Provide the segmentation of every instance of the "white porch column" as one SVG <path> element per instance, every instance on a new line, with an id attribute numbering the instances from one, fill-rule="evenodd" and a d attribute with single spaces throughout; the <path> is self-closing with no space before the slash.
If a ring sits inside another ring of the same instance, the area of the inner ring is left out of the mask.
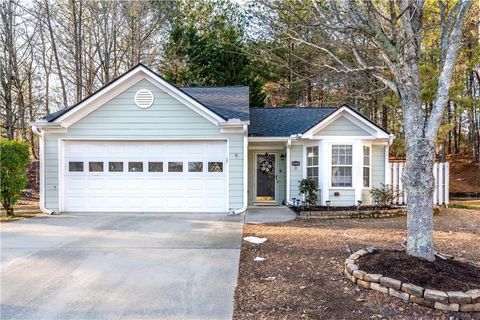
<path id="1" fill-rule="evenodd" d="M 290 171 L 291 173 L 291 139 L 288 139 L 287 143 L 286 154 L 286 180 L 285 184 L 286 190 L 286 201 L 287 205 L 290 204 L 291 196 L 291 187 L 290 183 L 291 177 Z"/>

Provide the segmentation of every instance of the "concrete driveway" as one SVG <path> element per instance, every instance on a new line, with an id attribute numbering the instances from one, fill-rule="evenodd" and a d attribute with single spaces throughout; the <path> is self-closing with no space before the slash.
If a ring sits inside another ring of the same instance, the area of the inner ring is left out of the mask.
<path id="1" fill-rule="evenodd" d="M 70 214 L 48 217 L 40 217 L 1 225 L 1 319 L 228 319 L 232 318 L 234 291 L 237 279 L 243 220 L 243 216 L 229 217 L 218 214 L 136 214 L 91 213 L 87 214 Z"/>

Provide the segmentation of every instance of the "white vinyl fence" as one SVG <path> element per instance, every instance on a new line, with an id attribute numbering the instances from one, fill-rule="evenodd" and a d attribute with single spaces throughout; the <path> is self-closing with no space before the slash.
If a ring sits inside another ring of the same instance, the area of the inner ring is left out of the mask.
<path id="1" fill-rule="evenodd" d="M 434 205 L 447 205 L 449 202 L 449 165 L 448 161 L 443 163 L 435 163 L 434 167 L 435 187 L 433 199 Z M 407 202 L 406 193 L 405 193 L 401 179 L 402 174 L 404 169 L 405 163 L 397 162 L 393 163 L 389 163 L 389 179 L 388 184 L 393 186 L 395 193 L 399 193 L 396 202 L 398 204 L 404 204 Z"/>

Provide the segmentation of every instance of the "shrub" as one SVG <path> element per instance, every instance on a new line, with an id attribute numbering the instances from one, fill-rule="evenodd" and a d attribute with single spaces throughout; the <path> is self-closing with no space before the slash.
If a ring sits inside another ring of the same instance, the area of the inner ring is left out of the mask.
<path id="1" fill-rule="evenodd" d="M 14 211 L 13 206 L 21 196 L 21 192 L 25 187 L 27 181 L 26 168 L 29 162 L 29 148 L 26 143 L 19 141 L 11 140 L 11 141 L 1 138 L 0 139 L 0 200 L 8 216 L 14 216 Z"/>
<path id="2" fill-rule="evenodd" d="M 305 200 L 307 205 L 316 205 L 317 199 L 317 192 L 318 190 L 315 181 L 310 179 L 302 179 L 299 183 L 299 191 L 301 195 L 305 195 Z"/>
<path id="3" fill-rule="evenodd" d="M 381 184 L 381 187 L 375 188 L 377 187 L 373 187 L 370 192 L 370 194 L 374 202 L 378 205 L 385 205 L 383 206 L 389 205 L 394 202 L 398 195 L 398 192 L 395 192 L 392 186 L 383 184 Z"/>

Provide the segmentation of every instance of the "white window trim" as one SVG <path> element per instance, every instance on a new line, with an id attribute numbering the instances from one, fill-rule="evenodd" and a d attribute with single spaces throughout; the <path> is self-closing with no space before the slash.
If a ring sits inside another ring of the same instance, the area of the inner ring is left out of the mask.
<path id="1" fill-rule="evenodd" d="M 329 145 L 329 163 L 328 161 L 329 169 L 329 183 L 330 189 L 337 190 L 350 190 L 355 189 L 355 185 L 354 178 L 355 174 L 354 171 L 355 155 L 355 151 L 354 144 L 350 142 L 351 143 L 345 142 L 347 143 L 335 142 L 331 142 Z M 352 164 L 350 165 L 336 165 L 334 166 L 342 167 L 350 167 L 352 168 L 351 173 L 352 171 L 352 181 L 351 186 L 333 186 L 332 175 L 332 169 L 334 165 L 333 165 L 332 161 L 333 153 L 333 146 L 335 145 L 347 145 L 352 147 Z M 363 158 L 363 149 L 362 151 L 362 160 Z M 363 166 L 362 169 L 363 171 Z"/>
<path id="2" fill-rule="evenodd" d="M 308 178 L 308 169 L 311 168 L 317 168 L 317 178 L 318 182 L 317 185 L 317 189 L 320 189 L 320 165 L 321 161 L 320 156 L 320 148 L 318 144 L 313 144 L 315 145 L 307 145 L 305 148 L 305 161 L 306 173 L 305 178 Z M 316 147 L 317 149 L 317 165 L 308 165 L 308 148 L 313 148 Z"/>
<path id="3" fill-rule="evenodd" d="M 371 142 L 364 142 L 362 146 L 362 188 L 365 189 L 371 189 L 372 185 L 372 146 Z M 369 169 L 369 186 L 364 186 L 363 181 L 363 169 L 364 167 L 368 167 Z M 363 158 L 364 156 L 363 151 L 363 147 L 368 147 L 369 149 L 369 162 L 368 166 L 364 165 Z"/>

